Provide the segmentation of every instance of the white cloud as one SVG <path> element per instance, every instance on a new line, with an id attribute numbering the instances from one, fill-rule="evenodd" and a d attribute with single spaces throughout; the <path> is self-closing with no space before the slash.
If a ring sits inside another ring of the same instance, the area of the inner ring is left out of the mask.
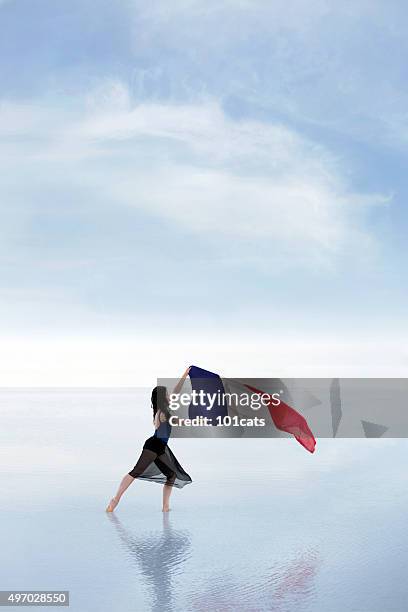
<path id="1" fill-rule="evenodd" d="M 142 54 L 145 66 L 133 80 L 137 95 L 143 96 L 147 91 L 160 92 L 161 83 L 165 82 L 174 95 L 194 99 L 203 92 L 211 92 L 225 99 L 232 96 L 250 103 L 254 108 L 283 115 L 289 120 L 323 128 L 329 133 L 338 132 L 378 147 L 379 143 L 406 146 L 407 139 L 404 120 L 407 103 L 404 66 L 401 60 L 407 49 L 405 32 L 406 8 L 403 2 L 385 3 L 380 0 L 360 0 L 336 3 L 325 0 L 294 0 L 289 4 L 283 0 L 268 2 L 261 0 L 224 0 L 219 2 L 191 0 L 170 4 L 164 0 L 153 3 L 135 3 L 133 33 L 135 57 Z"/>
<path id="2" fill-rule="evenodd" d="M 287 266 L 332 264 L 346 253 L 352 256 L 354 250 L 364 257 L 371 253 L 375 245 L 372 234 L 365 229 L 365 219 L 372 207 L 387 202 L 389 198 L 379 194 L 361 194 L 353 190 L 346 177 L 349 172 L 345 160 L 339 160 L 327 150 L 283 125 L 248 121 L 236 121 L 226 116 L 214 100 L 194 105 L 142 104 L 132 108 L 127 90 L 121 83 L 110 82 L 87 95 L 84 110 L 75 114 L 59 112 L 57 108 L 42 105 L 21 107 L 3 104 L 0 110 L 0 133 L 15 138 L 11 158 L 4 150 L 0 152 L 9 166 L 14 162 L 14 172 L 27 168 L 25 198 L 30 199 L 30 187 L 53 184 L 54 188 L 63 190 L 67 180 L 85 190 L 88 203 L 96 206 L 102 194 L 116 205 L 135 208 L 167 222 L 175 232 L 178 226 L 216 246 L 218 237 L 225 237 L 242 260 L 254 261 L 254 254 L 260 246 L 264 256 L 276 259 L 278 250 L 283 255 Z M 27 143 L 18 139 L 24 135 Z"/>

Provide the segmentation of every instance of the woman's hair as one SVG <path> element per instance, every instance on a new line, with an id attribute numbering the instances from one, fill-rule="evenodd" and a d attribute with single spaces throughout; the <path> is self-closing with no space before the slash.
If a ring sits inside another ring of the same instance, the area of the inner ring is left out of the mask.
<path id="1" fill-rule="evenodd" d="M 159 409 L 168 419 L 170 416 L 169 407 L 168 409 L 169 403 L 167 397 L 167 390 L 165 386 L 156 386 L 152 391 L 151 397 L 151 401 L 153 412 L 153 417 L 154 419 Z"/>

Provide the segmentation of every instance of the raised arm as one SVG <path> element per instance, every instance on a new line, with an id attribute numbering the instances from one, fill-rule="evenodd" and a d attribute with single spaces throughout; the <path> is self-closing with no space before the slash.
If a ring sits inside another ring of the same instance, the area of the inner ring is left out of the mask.
<path id="1" fill-rule="evenodd" d="M 188 375 L 191 368 L 191 366 L 189 366 L 185 371 L 180 379 L 176 385 L 173 391 L 174 394 L 179 394 Z"/>

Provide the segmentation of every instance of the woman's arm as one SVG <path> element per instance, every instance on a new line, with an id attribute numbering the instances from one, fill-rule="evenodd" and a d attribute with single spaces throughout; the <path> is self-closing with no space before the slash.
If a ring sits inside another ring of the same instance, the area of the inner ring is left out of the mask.
<path id="1" fill-rule="evenodd" d="M 175 387 L 173 391 L 173 394 L 179 394 L 180 391 L 184 383 L 184 382 L 188 375 L 191 368 L 191 366 L 189 366 L 185 371 Z"/>
<path id="2" fill-rule="evenodd" d="M 161 423 L 165 423 L 167 420 L 167 418 L 165 414 L 159 409 L 158 409 L 154 418 L 153 422 L 155 429 L 158 429 L 159 428 Z"/>

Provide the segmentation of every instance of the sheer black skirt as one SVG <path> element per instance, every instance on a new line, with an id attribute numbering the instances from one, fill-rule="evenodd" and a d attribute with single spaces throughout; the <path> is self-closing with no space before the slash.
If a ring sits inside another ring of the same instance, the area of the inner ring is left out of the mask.
<path id="1" fill-rule="evenodd" d="M 153 436 L 145 441 L 142 452 L 135 466 L 128 474 L 132 477 L 177 487 L 181 488 L 192 481 L 191 477 L 186 473 L 166 443 L 159 439 Z"/>

